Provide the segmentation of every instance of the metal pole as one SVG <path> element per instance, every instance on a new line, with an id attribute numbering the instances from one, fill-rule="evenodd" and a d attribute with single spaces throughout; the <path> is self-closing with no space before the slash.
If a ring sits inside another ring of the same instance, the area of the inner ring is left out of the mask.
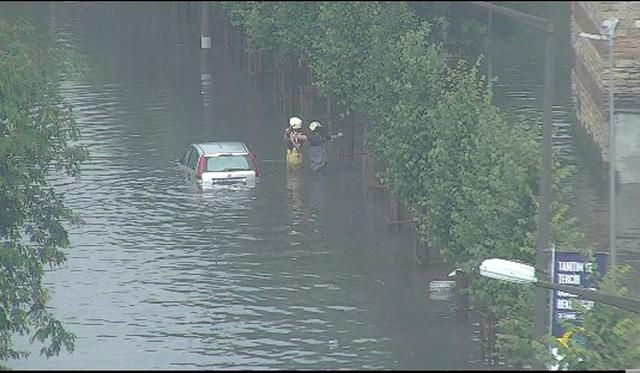
<path id="1" fill-rule="evenodd" d="M 551 190 L 552 142 L 552 98 L 553 90 L 552 86 L 554 73 L 554 63 L 553 38 L 555 30 L 553 21 L 488 2 L 478 1 L 468 1 L 469 4 L 493 10 L 500 14 L 520 21 L 541 30 L 546 33 L 545 54 L 544 98 L 543 107 L 543 131 L 541 180 L 540 185 L 541 195 L 536 254 L 536 268 L 546 268 L 544 250 L 548 247 L 549 237 L 549 223 L 551 214 L 550 207 Z M 546 332 L 546 292 L 538 287 L 536 291 L 535 304 L 535 335 L 538 340 L 542 340 Z"/>
<path id="2" fill-rule="evenodd" d="M 468 281 L 465 275 L 460 269 L 455 272 L 455 285 L 456 307 L 456 315 L 460 321 L 466 321 L 468 318 L 468 295 L 466 292 L 468 285 Z"/>
<path id="3" fill-rule="evenodd" d="M 553 291 L 552 289 L 550 293 L 549 306 L 549 335 L 553 335 Z M 551 273 L 550 275 L 551 283 L 555 283 L 555 259 L 556 255 L 555 245 L 551 245 Z"/>
<path id="4" fill-rule="evenodd" d="M 606 29 L 606 36 L 603 34 L 598 34 L 580 33 L 579 36 L 588 38 L 594 40 L 609 40 L 609 54 L 608 58 L 609 66 L 609 159 L 609 235 L 611 262 L 611 267 L 615 267 L 617 263 L 616 252 L 616 203 L 615 199 L 616 189 L 616 180 L 615 176 L 616 170 L 616 133 L 614 93 L 615 89 L 614 63 L 615 35 L 615 29 L 619 21 L 618 17 L 605 20 L 601 26 Z"/>
<path id="5" fill-rule="evenodd" d="M 609 218 L 610 222 L 609 231 L 610 244 L 611 264 L 613 269 L 616 265 L 616 221 L 615 223 L 616 203 L 615 199 L 616 187 L 615 175 L 616 169 L 616 150 L 615 117 L 614 94 L 614 64 L 613 60 L 614 44 L 614 33 L 610 31 L 609 38 L 609 82 L 610 86 L 609 91 L 609 154 L 610 159 L 609 180 Z"/>
<path id="6" fill-rule="evenodd" d="M 557 290 L 577 295 L 589 300 L 599 302 L 632 312 L 640 315 L 640 300 L 632 298 L 623 297 L 609 294 L 594 290 L 577 287 L 568 285 L 551 283 L 546 281 L 538 281 L 534 284 L 539 288 L 543 288 Z"/>
<path id="7" fill-rule="evenodd" d="M 209 68 L 209 61 L 208 59 L 211 46 L 211 38 L 209 35 L 209 9 L 210 3 L 204 0 L 201 4 L 200 22 L 201 28 L 200 46 L 201 48 L 200 64 L 201 90 L 201 94 L 203 99 L 204 113 L 204 120 L 207 125 L 210 123 L 211 111 L 210 96 L 209 96 L 211 84 L 211 76 Z"/>
<path id="8" fill-rule="evenodd" d="M 514 19 L 518 20 L 531 26 L 539 29 L 543 31 L 548 32 L 549 28 L 552 23 L 549 19 L 547 19 L 506 7 L 500 6 L 490 2 L 478 1 L 467 1 L 469 4 L 493 10 L 500 14 L 508 17 Z"/>
<path id="9" fill-rule="evenodd" d="M 554 36 L 553 27 L 551 27 L 546 34 L 545 49 L 544 96 L 543 107 L 543 128 L 541 182 L 540 181 L 541 195 L 536 257 L 536 268 L 546 268 L 545 251 L 548 247 L 549 239 L 549 226 L 551 211 L 551 181 L 552 159 L 552 112 L 554 61 L 555 59 L 553 47 Z M 546 293 L 544 289 L 538 288 L 536 292 L 535 315 L 535 326 L 536 336 L 538 340 L 542 340 L 546 333 Z"/>
<path id="10" fill-rule="evenodd" d="M 209 35 L 209 11 L 208 13 L 210 3 L 204 0 L 201 4 L 201 49 L 211 49 L 211 38 Z M 203 51 L 206 52 L 208 51 Z"/>

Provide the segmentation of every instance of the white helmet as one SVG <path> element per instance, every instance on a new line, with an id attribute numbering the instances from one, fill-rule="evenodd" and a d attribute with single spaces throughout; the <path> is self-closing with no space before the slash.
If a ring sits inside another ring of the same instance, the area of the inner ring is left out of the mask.
<path id="1" fill-rule="evenodd" d="M 302 129 L 302 121 L 300 118 L 296 117 L 291 117 L 289 121 L 290 125 L 293 129 Z"/>
<path id="2" fill-rule="evenodd" d="M 309 128 L 311 131 L 315 131 L 317 128 L 321 127 L 321 124 L 319 122 L 315 121 L 314 121 L 309 124 Z"/>

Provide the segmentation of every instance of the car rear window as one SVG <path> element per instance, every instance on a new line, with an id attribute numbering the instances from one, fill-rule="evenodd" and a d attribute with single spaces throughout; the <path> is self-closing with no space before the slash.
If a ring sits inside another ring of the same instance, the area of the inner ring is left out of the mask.
<path id="1" fill-rule="evenodd" d="M 250 161 L 246 155 L 220 155 L 222 156 L 208 157 L 206 159 L 206 172 L 218 172 L 241 171 L 245 171 L 252 170 Z"/>

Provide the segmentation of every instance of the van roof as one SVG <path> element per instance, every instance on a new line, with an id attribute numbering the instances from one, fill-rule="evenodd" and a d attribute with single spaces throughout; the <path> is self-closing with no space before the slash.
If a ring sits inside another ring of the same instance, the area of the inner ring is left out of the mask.
<path id="1" fill-rule="evenodd" d="M 194 144 L 202 150 L 204 154 L 229 153 L 248 153 L 248 149 L 244 143 L 240 142 L 209 142 L 205 143 Z"/>

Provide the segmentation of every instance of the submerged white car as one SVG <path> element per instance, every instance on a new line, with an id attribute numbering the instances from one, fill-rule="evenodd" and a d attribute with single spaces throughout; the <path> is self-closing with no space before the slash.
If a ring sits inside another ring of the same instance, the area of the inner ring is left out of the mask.
<path id="1" fill-rule="evenodd" d="M 234 185 L 254 187 L 260 175 L 255 156 L 243 142 L 209 142 L 190 145 L 183 153 L 178 162 L 189 180 L 204 188 L 211 188 L 220 185 Z"/>

